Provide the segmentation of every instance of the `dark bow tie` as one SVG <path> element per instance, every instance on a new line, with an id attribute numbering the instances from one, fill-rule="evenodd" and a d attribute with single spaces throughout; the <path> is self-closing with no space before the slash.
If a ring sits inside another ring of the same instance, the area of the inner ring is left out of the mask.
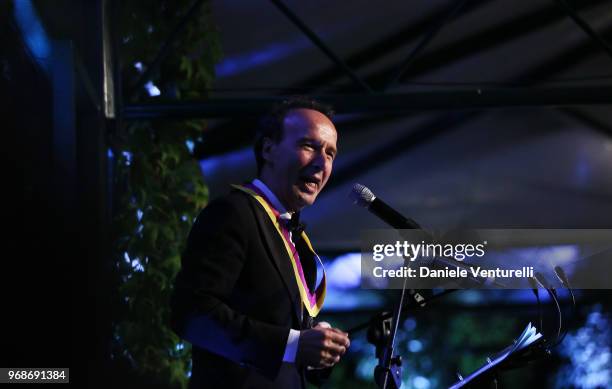
<path id="1" fill-rule="evenodd" d="M 300 222 L 299 220 L 300 216 L 300 212 L 294 212 L 290 220 L 286 221 L 286 225 L 287 229 L 291 232 L 294 238 L 295 239 L 300 237 L 305 228 L 305 224 Z"/>

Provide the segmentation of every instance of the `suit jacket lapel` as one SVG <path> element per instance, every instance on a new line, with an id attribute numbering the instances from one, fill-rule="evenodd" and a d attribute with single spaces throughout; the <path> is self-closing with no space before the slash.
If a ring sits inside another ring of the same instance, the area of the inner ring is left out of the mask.
<path id="1" fill-rule="evenodd" d="M 283 240 L 276 230 L 269 217 L 262 208 L 254 199 L 252 204 L 255 209 L 256 219 L 260 227 L 262 234 L 264 243 L 269 253 L 269 256 L 277 269 L 291 299 L 295 316 L 297 323 L 301 323 L 302 303 L 299 291 L 290 259 L 285 248 Z"/>

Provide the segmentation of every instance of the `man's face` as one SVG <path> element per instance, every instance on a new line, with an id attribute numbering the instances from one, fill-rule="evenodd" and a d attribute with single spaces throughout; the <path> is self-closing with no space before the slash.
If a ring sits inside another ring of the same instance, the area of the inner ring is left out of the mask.
<path id="1" fill-rule="evenodd" d="M 270 139 L 265 139 L 263 145 L 263 156 L 266 162 L 261 177 L 289 211 L 299 211 L 305 206 L 313 204 L 317 196 L 329 179 L 336 154 L 337 133 L 334 125 L 325 115 L 317 111 L 309 109 L 296 109 L 288 112 L 284 119 L 283 137 L 279 144 Z"/>

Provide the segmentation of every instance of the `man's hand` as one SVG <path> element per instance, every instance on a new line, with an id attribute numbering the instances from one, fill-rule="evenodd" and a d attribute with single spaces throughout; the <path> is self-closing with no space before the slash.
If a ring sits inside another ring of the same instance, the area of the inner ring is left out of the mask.
<path id="1" fill-rule="evenodd" d="M 350 341 L 347 334 L 336 328 L 331 328 L 325 323 L 321 323 L 311 329 L 300 331 L 296 361 L 305 366 L 310 366 L 314 368 L 323 368 L 330 367 L 339 362 L 341 356 L 345 354 L 350 345 Z"/>

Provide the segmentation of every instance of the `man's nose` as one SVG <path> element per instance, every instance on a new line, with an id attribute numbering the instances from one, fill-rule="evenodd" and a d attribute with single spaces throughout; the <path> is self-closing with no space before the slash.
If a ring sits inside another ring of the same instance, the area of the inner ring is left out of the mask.
<path id="1" fill-rule="evenodd" d="M 325 166 L 326 161 L 325 154 L 323 151 L 318 151 L 311 162 L 312 165 L 317 168 L 321 170 L 323 170 Z"/>

